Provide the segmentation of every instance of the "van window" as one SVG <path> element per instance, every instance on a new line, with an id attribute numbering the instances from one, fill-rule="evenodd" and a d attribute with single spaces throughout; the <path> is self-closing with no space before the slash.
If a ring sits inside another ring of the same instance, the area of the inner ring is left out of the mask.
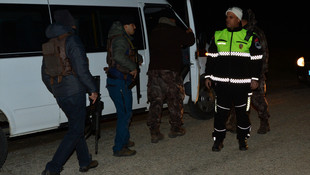
<path id="1" fill-rule="evenodd" d="M 10 57 L 36 55 L 41 55 L 42 44 L 48 40 L 45 35 L 45 30 L 50 23 L 50 20 L 47 5 L 12 5 L 10 4 L 6 5 L 0 4 L 0 57 Z M 106 51 L 106 47 L 108 32 L 113 22 L 123 15 L 128 15 L 133 16 L 136 20 L 136 30 L 133 43 L 140 50 L 145 48 L 143 33 L 143 27 L 141 23 L 141 16 L 138 8 L 122 7 L 113 7 L 69 6 L 65 6 L 51 5 L 52 17 L 53 15 L 53 11 L 60 9 L 68 9 L 76 20 L 77 32 L 86 48 L 86 52 L 101 52 Z"/>
<path id="2" fill-rule="evenodd" d="M 44 32 L 49 23 L 49 19 L 48 10 L 46 5 L 16 5 L 6 4 L 8 5 L 1 4 L 0 7 L 0 56 L 5 57 L 9 54 L 14 53 L 19 54 L 33 52 L 41 52 L 42 48 L 41 45 L 48 40 L 47 39 Z"/>
<path id="3" fill-rule="evenodd" d="M 114 21 L 117 21 L 120 16 L 125 15 L 133 16 L 136 20 L 136 26 L 137 28 L 134 37 L 134 45 L 139 49 L 144 49 L 142 27 L 140 21 L 140 17 L 138 8 L 120 7 L 91 7 L 85 6 L 87 7 L 75 6 L 55 6 L 51 6 L 52 15 L 55 10 L 64 9 L 68 9 L 75 19 L 75 21 L 77 28 L 76 32 L 80 37 L 86 48 L 86 52 L 93 52 L 106 51 L 106 47 L 109 29 Z"/>

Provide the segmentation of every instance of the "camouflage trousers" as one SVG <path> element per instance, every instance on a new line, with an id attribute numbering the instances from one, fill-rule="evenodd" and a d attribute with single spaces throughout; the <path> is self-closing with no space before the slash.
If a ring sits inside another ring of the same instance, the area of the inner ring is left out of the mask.
<path id="1" fill-rule="evenodd" d="M 150 103 L 149 114 L 147 124 L 150 128 L 150 129 L 154 129 L 159 128 L 161 121 L 163 105 L 166 101 L 168 105 L 168 109 L 170 113 L 170 124 L 172 128 L 179 128 L 183 123 L 183 102 L 185 95 L 183 83 L 181 76 L 176 72 L 171 71 L 167 70 L 148 70 L 148 83 L 147 88 L 148 102 Z"/>

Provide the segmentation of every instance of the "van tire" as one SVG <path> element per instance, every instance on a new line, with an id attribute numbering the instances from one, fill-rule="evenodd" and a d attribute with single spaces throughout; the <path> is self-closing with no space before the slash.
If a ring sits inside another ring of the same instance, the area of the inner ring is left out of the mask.
<path id="1" fill-rule="evenodd" d="M 215 93 L 213 89 L 210 90 L 206 88 L 202 88 L 199 93 L 199 97 L 197 103 L 196 101 L 196 105 L 190 98 L 188 104 L 190 116 L 191 116 L 196 119 L 203 120 L 208 120 L 214 117 L 215 101 Z"/>
<path id="2" fill-rule="evenodd" d="M 8 152 L 7 138 L 3 131 L 1 127 L 0 128 L 0 169 L 1 169 L 3 165 L 6 160 Z"/>

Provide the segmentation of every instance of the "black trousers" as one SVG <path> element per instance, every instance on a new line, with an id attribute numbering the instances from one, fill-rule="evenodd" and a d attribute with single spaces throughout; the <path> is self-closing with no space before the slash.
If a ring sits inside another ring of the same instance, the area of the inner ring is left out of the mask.
<path id="1" fill-rule="evenodd" d="M 219 139 L 221 140 L 225 138 L 226 134 L 226 124 L 230 111 L 231 107 L 234 106 L 235 108 L 237 123 L 237 139 L 244 139 L 250 136 L 251 123 L 249 118 L 250 100 L 252 93 L 251 94 L 250 84 L 244 84 L 222 83 L 216 83 L 215 88 L 216 96 L 216 100 L 214 124 L 214 130 L 213 135 L 214 139 Z"/>

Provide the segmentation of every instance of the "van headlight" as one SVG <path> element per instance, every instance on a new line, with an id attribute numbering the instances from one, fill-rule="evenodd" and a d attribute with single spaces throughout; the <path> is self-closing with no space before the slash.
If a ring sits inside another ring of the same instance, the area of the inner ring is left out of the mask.
<path id="1" fill-rule="evenodd" d="M 297 61 L 297 65 L 300 67 L 304 67 L 305 65 L 304 57 L 300 57 Z"/>

